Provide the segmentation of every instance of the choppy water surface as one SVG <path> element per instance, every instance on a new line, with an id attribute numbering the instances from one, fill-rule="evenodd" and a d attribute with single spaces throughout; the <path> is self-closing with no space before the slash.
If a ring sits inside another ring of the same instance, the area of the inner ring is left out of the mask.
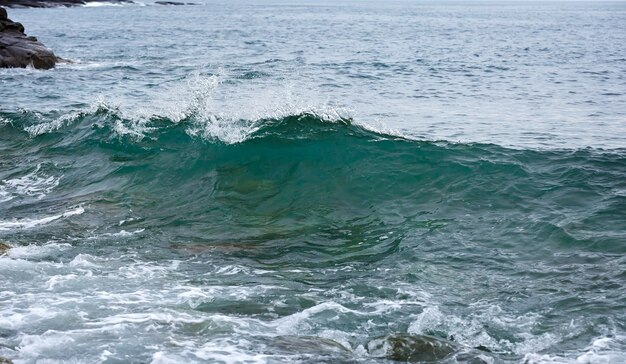
<path id="1" fill-rule="evenodd" d="M 52 362 L 218 362 L 391 363 L 388 335 L 430 335 L 457 344 L 457 351 L 439 362 L 622 363 L 626 358 L 626 6 L 622 3 L 452 3 L 378 2 L 298 3 L 212 2 L 194 7 L 131 6 L 63 9 L 13 9 L 8 13 L 62 57 L 78 60 L 51 71 L 0 70 L 0 239 L 13 247 L 0 260 L 0 355 L 19 363 Z"/>

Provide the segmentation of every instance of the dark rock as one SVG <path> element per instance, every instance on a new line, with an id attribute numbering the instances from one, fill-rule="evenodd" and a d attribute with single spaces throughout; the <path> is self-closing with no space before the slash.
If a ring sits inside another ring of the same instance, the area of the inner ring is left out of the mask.
<path id="1" fill-rule="evenodd" d="M 181 5 L 199 5 L 196 3 L 187 3 L 172 1 L 156 1 L 155 4 L 162 5 L 180 6 Z"/>
<path id="2" fill-rule="evenodd" d="M 0 242 L 0 256 L 1 256 L 5 255 L 8 250 L 11 249 L 11 246 L 2 242 Z M 0 363 L 2 363 L 1 360 Z"/>
<path id="3" fill-rule="evenodd" d="M 460 348 L 457 345 L 449 341 L 429 336 L 423 335 L 395 334 L 384 337 L 375 339 L 368 343 L 367 348 L 370 354 L 387 358 L 393 360 L 407 362 L 432 362 L 441 360 L 454 353 Z"/>
<path id="4" fill-rule="evenodd" d="M 135 2 L 131 0 L 0 0 L 0 6 L 11 8 L 40 8 L 63 7 L 83 6 L 88 3 L 93 2 L 104 2 L 116 4 L 130 4 Z"/>
<path id="5" fill-rule="evenodd" d="M 24 33 L 24 26 L 20 23 L 14 22 L 8 18 L 5 9 L 0 8 L 0 68 L 24 68 L 30 66 L 39 69 L 48 69 L 53 68 L 60 59 L 54 55 L 54 53 L 39 42 L 36 37 L 28 36 Z"/>
<path id="6" fill-rule="evenodd" d="M 0 357 L 0 364 L 13 364 L 13 361 L 10 359 L 4 357 Z"/>

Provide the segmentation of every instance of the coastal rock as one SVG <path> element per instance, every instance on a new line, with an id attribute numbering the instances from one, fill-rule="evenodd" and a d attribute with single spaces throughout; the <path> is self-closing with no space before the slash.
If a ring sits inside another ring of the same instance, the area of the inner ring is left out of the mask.
<path id="1" fill-rule="evenodd" d="M 2 242 L 0 242 L 0 256 L 1 256 L 5 255 L 8 250 L 11 249 L 11 246 Z M 0 361 L 1 364 L 3 362 L 1 361 Z"/>
<path id="2" fill-rule="evenodd" d="M 0 357 L 0 364 L 13 364 L 13 361 L 10 359 L 4 357 Z"/>
<path id="3" fill-rule="evenodd" d="M 174 6 L 187 5 L 199 5 L 196 3 L 187 3 L 172 1 L 156 1 L 155 4 L 162 5 L 170 5 Z"/>
<path id="4" fill-rule="evenodd" d="M 367 346 L 368 351 L 374 356 L 378 356 L 397 361 L 410 362 L 432 362 L 441 360 L 454 353 L 460 348 L 457 345 L 449 341 L 429 336 L 423 335 L 395 334 L 372 340 Z"/>
<path id="5" fill-rule="evenodd" d="M 25 35 L 23 24 L 8 19 L 6 10 L 0 7 L 0 68 L 23 68 L 31 66 L 38 69 L 49 69 L 54 67 L 59 58 L 55 56 L 53 52 L 47 48 L 34 37 Z"/>
<path id="6" fill-rule="evenodd" d="M 135 3 L 131 0 L 0 0 L 0 6 L 11 8 L 40 8 L 63 7 L 85 6 L 87 3 L 98 2 L 116 4 L 128 4 Z"/>

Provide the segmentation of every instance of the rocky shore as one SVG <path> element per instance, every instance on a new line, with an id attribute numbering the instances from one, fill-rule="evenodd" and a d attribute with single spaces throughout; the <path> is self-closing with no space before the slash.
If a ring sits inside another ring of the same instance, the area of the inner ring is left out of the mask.
<path id="1" fill-rule="evenodd" d="M 57 62 L 61 60 L 53 52 L 38 41 L 36 37 L 26 35 L 22 24 L 11 20 L 7 17 L 7 12 L 4 8 L 0 8 L 0 68 L 23 68 L 31 66 L 37 69 L 49 69 L 54 67 Z"/>

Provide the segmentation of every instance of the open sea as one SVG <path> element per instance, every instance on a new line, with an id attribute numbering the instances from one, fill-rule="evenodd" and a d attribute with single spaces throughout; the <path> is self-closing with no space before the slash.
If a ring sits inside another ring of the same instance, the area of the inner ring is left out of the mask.
<path id="1" fill-rule="evenodd" d="M 195 6 L 135 5 L 45 9 L 9 9 L 9 16 L 61 57 L 75 61 L 52 70 L 0 69 L 0 241 L 12 246 L 0 260 L 0 356 L 22 363 L 390 363 L 414 359 L 389 355 L 396 339 L 426 335 L 451 342 L 457 349 L 438 363 L 626 363 L 626 2 L 550 2 L 274 1 L 211 1 Z"/>

